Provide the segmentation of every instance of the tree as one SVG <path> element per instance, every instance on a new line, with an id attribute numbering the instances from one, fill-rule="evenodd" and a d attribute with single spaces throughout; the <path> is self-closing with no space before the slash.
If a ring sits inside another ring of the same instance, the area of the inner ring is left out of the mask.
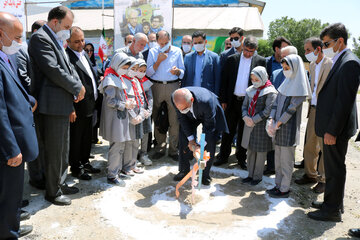
<path id="1" fill-rule="evenodd" d="M 273 53 L 272 46 L 269 42 L 268 40 L 263 39 L 259 39 L 258 42 L 258 50 L 257 50 L 259 55 L 266 57 L 271 56 Z"/>
<path id="2" fill-rule="evenodd" d="M 357 38 L 353 38 L 353 47 L 354 45 L 353 53 L 359 57 L 360 59 L 360 37 L 358 38 L 359 44 L 356 39 Z"/>
<path id="3" fill-rule="evenodd" d="M 289 18 L 286 16 L 275 20 L 270 23 L 268 33 L 268 40 L 271 44 L 276 37 L 283 36 L 290 40 L 294 46 L 298 49 L 298 53 L 305 61 L 304 50 L 304 40 L 310 37 L 319 37 L 321 32 L 329 23 L 322 24 L 321 20 L 315 19 L 304 19 L 297 21 L 293 18 Z"/>

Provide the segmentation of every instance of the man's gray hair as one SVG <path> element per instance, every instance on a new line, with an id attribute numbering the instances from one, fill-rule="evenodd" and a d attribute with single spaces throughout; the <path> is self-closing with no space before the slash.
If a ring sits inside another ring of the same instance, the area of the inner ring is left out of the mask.
<path id="1" fill-rule="evenodd" d="M 140 41 L 138 40 L 144 39 L 148 40 L 147 36 L 143 33 L 139 32 L 135 34 L 134 37 L 135 41 Z"/>
<path id="2" fill-rule="evenodd" d="M 258 45 L 258 43 L 257 39 L 253 36 L 249 35 L 251 36 L 248 36 L 246 37 L 244 42 L 244 46 L 249 48 L 252 49 L 257 49 Z"/>
<path id="3" fill-rule="evenodd" d="M 191 91 L 186 88 L 182 88 L 175 90 L 172 95 L 174 96 L 172 96 L 174 103 L 177 103 L 181 98 L 185 100 L 188 103 L 190 103 L 192 98 L 193 97 Z"/>
<path id="4" fill-rule="evenodd" d="M 287 46 L 283 48 L 281 48 L 281 53 L 285 53 L 283 52 L 288 51 L 288 54 L 286 55 L 294 54 L 298 55 L 298 51 L 296 47 L 292 46 Z"/>

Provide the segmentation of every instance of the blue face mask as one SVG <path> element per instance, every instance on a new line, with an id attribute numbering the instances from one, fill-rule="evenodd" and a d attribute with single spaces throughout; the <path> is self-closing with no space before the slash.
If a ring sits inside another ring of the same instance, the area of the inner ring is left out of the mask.
<path id="1" fill-rule="evenodd" d="M 160 51 L 163 53 L 168 50 L 170 46 L 170 42 L 169 42 L 162 48 L 160 48 Z"/>

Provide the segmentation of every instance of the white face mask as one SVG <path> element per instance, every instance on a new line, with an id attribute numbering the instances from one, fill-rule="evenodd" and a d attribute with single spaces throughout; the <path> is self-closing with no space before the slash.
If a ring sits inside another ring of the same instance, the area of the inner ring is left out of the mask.
<path id="1" fill-rule="evenodd" d="M 293 71 L 291 70 L 284 70 L 283 73 L 286 78 L 291 78 L 291 77 L 293 73 Z"/>
<path id="2" fill-rule="evenodd" d="M 179 113 L 186 114 L 190 111 L 190 108 L 185 108 L 187 109 L 179 110 L 181 112 Z"/>
<path id="3" fill-rule="evenodd" d="M 63 41 L 64 41 L 70 38 L 70 30 L 62 30 L 56 33 L 56 34 L 59 39 Z"/>
<path id="4" fill-rule="evenodd" d="M 235 40 L 231 41 L 231 45 L 235 48 L 237 48 L 241 46 L 241 44 L 240 39 L 236 41 Z"/>
<path id="5" fill-rule="evenodd" d="M 255 82 L 252 81 L 253 86 L 256 88 L 258 88 L 262 86 L 262 82 L 261 81 Z"/>
<path id="6" fill-rule="evenodd" d="M 131 69 L 129 71 L 128 69 L 127 76 L 129 76 L 131 78 L 135 77 L 137 74 L 137 72 Z"/>
<path id="7" fill-rule="evenodd" d="M 198 52 L 203 52 L 205 49 L 205 44 L 194 44 L 194 49 Z"/>
<path id="8" fill-rule="evenodd" d="M 150 49 L 158 46 L 157 42 L 149 42 L 149 47 Z"/>
<path id="9" fill-rule="evenodd" d="M 314 52 L 312 52 L 310 53 L 305 55 L 306 59 L 310 62 L 313 62 L 317 60 L 318 56 L 315 55 Z"/>
<path id="10" fill-rule="evenodd" d="M 168 50 L 170 46 L 170 42 L 169 42 L 162 48 L 160 48 L 160 51 L 163 53 Z"/>
<path id="11" fill-rule="evenodd" d="M 185 53 L 189 53 L 190 52 L 192 47 L 190 47 L 192 46 L 188 44 L 184 44 L 183 43 L 182 48 L 184 52 Z"/>
<path id="12" fill-rule="evenodd" d="M 128 71 L 128 69 L 124 69 L 120 68 L 116 71 L 119 76 L 121 76 L 127 73 Z"/>
<path id="13" fill-rule="evenodd" d="M 5 54 L 10 55 L 14 54 L 18 52 L 22 46 L 22 44 L 17 42 L 14 40 L 13 39 L 10 46 L 5 46 L 1 40 L 2 46 L 3 44 L 2 50 Z M 7 40 L 10 40 L 6 33 L 4 31 L 4 35 L 9 39 Z"/>
<path id="14" fill-rule="evenodd" d="M 332 46 L 330 49 L 330 47 L 326 49 L 323 49 L 323 52 L 325 55 L 326 56 L 330 58 L 336 57 L 335 56 L 339 51 L 339 50 L 335 52 L 334 51 Z"/>
<path id="15" fill-rule="evenodd" d="M 146 73 L 144 72 L 137 72 L 136 76 L 141 80 L 142 79 L 143 79 Z"/>

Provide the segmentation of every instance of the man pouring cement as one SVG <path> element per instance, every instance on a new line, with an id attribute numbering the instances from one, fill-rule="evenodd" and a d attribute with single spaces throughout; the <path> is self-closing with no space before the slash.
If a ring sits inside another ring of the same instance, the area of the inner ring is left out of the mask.
<path id="1" fill-rule="evenodd" d="M 210 174 L 210 170 L 213 161 L 216 148 L 216 141 L 218 133 L 223 131 L 228 132 L 228 128 L 226 122 L 223 110 L 214 93 L 202 87 L 187 87 L 178 89 L 172 93 L 172 102 L 176 109 L 177 114 L 180 127 L 179 130 L 179 173 L 174 178 L 175 181 L 180 181 L 190 170 L 190 161 L 192 158 L 192 151 L 199 149 L 199 146 L 196 142 L 196 132 L 197 128 L 201 123 L 206 137 L 205 138 L 206 143 L 205 150 L 210 153 L 210 160 L 208 161 L 203 173 L 202 184 L 205 185 L 210 185 L 211 179 Z"/>

